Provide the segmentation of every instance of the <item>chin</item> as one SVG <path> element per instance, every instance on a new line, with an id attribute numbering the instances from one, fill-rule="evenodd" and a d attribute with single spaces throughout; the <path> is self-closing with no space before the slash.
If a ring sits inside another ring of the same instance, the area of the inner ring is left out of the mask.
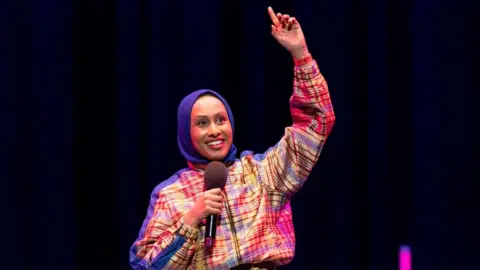
<path id="1" fill-rule="evenodd" d="M 212 161 L 221 161 L 226 157 L 224 156 L 213 156 L 210 158 L 208 158 Z"/>
<path id="2" fill-rule="evenodd" d="M 215 154 L 213 155 L 207 155 L 207 158 L 212 161 L 222 161 L 226 156 L 226 154 Z"/>

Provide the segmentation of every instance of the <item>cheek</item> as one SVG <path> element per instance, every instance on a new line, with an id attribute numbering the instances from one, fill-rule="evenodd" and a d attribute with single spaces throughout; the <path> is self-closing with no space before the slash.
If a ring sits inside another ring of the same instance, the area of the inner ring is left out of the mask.
<path id="1" fill-rule="evenodd" d="M 229 125 L 225 127 L 224 132 L 227 137 L 228 135 L 228 140 L 231 144 L 233 138 L 233 134 L 231 133 L 233 133 L 230 125 Z"/>
<path id="2" fill-rule="evenodd" d="M 190 134 L 192 142 L 195 147 L 197 147 L 202 140 L 202 135 L 201 131 L 197 128 L 191 128 L 191 132 Z"/>

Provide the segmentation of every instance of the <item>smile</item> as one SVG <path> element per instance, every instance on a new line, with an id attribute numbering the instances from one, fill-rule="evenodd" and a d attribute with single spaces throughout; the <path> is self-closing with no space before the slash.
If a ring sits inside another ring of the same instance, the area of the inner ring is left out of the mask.
<path id="1" fill-rule="evenodd" d="M 217 150 L 222 149 L 224 144 L 224 140 L 222 139 L 218 140 L 211 141 L 207 143 L 206 143 L 209 148 L 213 150 Z"/>
<path id="2" fill-rule="evenodd" d="M 218 140 L 214 141 L 207 143 L 209 145 L 218 145 L 224 142 L 222 141 L 224 140 Z"/>

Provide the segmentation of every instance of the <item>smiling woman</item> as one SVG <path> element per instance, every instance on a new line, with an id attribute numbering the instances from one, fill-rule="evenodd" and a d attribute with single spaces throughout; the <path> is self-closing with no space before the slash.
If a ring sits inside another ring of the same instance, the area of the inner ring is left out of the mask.
<path id="1" fill-rule="evenodd" d="M 320 71 L 316 62 L 309 53 L 299 23 L 288 15 L 274 14 L 270 7 L 268 11 L 272 20 L 272 36 L 290 52 L 295 63 L 294 76 L 294 89 L 289 103 L 294 124 L 285 129 L 285 134 L 276 145 L 259 155 L 246 150 L 237 158 L 237 148 L 233 145 L 234 117 L 226 100 L 216 92 L 205 89 L 196 91 L 183 98 L 178 109 L 178 147 L 188 163 L 188 167 L 179 171 L 169 179 L 159 184 L 152 192 L 149 209 L 137 239 L 130 249 L 130 259 L 133 269 L 275 269 L 276 265 L 288 264 L 295 254 L 295 240 L 290 199 L 304 184 L 318 159 L 324 144 L 332 129 L 335 119 L 327 84 Z M 227 171 L 226 187 L 204 190 L 205 167 L 212 161 L 223 162 Z M 215 240 L 207 241 L 203 220 L 210 215 L 218 215 Z"/>
<path id="2" fill-rule="evenodd" d="M 193 106 L 191 113 L 191 137 L 193 145 L 200 155 L 209 160 L 214 161 L 222 161 L 227 155 L 233 140 L 233 133 L 231 124 L 226 107 L 218 98 L 211 94 L 207 94 L 199 97 Z"/>
<path id="3" fill-rule="evenodd" d="M 237 149 L 233 144 L 234 120 L 233 114 L 226 100 L 220 95 L 213 90 L 203 89 L 195 91 L 183 98 L 178 108 L 178 131 L 178 135 L 177 139 L 180 151 L 192 167 L 204 165 L 212 161 L 234 162 L 236 157 Z"/>

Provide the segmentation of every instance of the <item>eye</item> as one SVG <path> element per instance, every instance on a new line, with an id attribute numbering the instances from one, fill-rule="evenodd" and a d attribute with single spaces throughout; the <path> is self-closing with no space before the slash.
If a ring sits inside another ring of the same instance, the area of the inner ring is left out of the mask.
<path id="1" fill-rule="evenodd" d="M 220 124 L 224 123 L 226 119 L 224 117 L 220 117 L 216 119 L 218 120 L 216 122 Z"/>
<path id="2" fill-rule="evenodd" d="M 198 125 L 203 127 L 208 125 L 208 122 L 205 120 L 200 120 L 198 123 Z"/>

